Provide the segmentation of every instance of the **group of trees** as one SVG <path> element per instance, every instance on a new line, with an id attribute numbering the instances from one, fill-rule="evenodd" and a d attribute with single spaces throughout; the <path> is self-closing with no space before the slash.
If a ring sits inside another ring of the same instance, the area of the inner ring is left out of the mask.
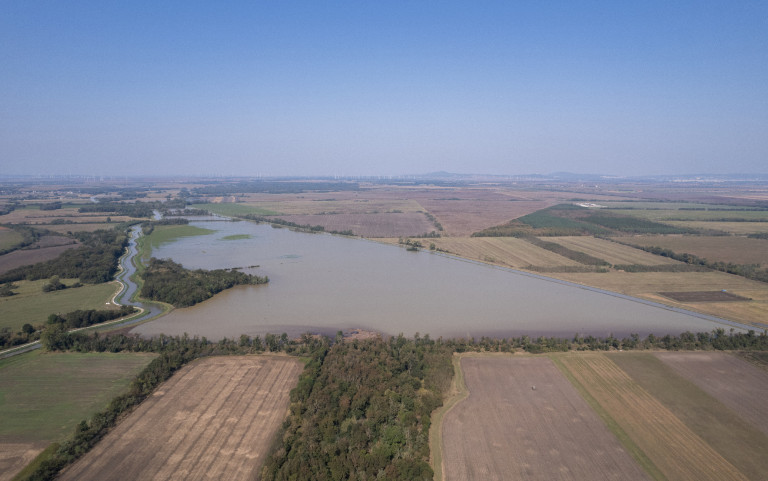
<path id="1" fill-rule="evenodd" d="M 450 384 L 453 368 L 451 363 L 452 351 L 428 339 L 407 340 L 401 336 L 385 341 L 379 338 L 362 341 L 345 341 L 334 345 L 325 356 L 314 358 L 301 376 L 298 387 L 291 393 L 291 411 L 275 453 L 267 459 L 261 476 L 265 480 L 307 480 L 354 479 L 432 480 L 433 473 L 429 463 L 428 436 L 431 412 L 442 404 L 443 394 Z"/>
<path id="2" fill-rule="evenodd" d="M 96 203 L 85 205 L 79 208 L 77 212 L 84 213 L 112 213 L 126 216 L 140 218 L 149 217 L 153 216 L 154 204 L 150 203 L 138 202 L 128 203 L 116 202 L 109 200 L 103 200 Z"/>
<path id="3" fill-rule="evenodd" d="M 22 280 L 33 280 L 49 278 L 55 276 L 66 278 L 79 278 L 82 283 L 99 283 L 111 281 L 118 267 L 118 261 L 122 254 L 127 243 L 127 238 L 124 233 L 113 230 L 99 230 L 92 232 L 79 232 L 74 235 L 83 244 L 79 247 L 65 251 L 58 257 L 52 260 L 26 266 L 22 266 L 8 271 L 0 276 L 0 283 L 12 282 Z"/>
<path id="4" fill-rule="evenodd" d="M 263 284 L 269 282 L 269 278 L 242 273 L 238 271 L 221 269 L 211 270 L 189 270 L 169 259 L 161 259 L 151 258 L 148 265 L 142 274 L 144 280 L 141 291 L 141 297 L 171 304 L 177 307 L 187 307 L 203 301 L 224 290 L 236 285 L 251 284 Z"/>

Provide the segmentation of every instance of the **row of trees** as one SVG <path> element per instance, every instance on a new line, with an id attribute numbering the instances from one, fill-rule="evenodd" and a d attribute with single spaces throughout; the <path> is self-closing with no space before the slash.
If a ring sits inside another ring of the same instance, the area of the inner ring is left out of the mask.
<path id="1" fill-rule="evenodd" d="M 224 290 L 236 285 L 251 284 L 264 284 L 269 282 L 269 278 L 247 274 L 238 271 L 221 269 L 211 270 L 189 270 L 169 259 L 161 259 L 151 258 L 148 265 L 142 274 L 144 280 L 141 291 L 141 297 L 171 304 L 177 307 L 187 307 L 203 301 Z"/>
<path id="2" fill-rule="evenodd" d="M 750 279 L 764 282 L 768 282 L 768 269 L 762 267 L 758 264 L 737 264 L 728 262 L 716 261 L 710 261 L 692 254 L 686 253 L 676 253 L 672 250 L 656 246 L 636 246 L 639 248 L 648 252 L 665 257 L 671 258 L 692 265 L 701 266 L 706 268 L 741 276 Z"/>
<path id="3" fill-rule="evenodd" d="M 116 202 L 108 200 L 86 205 L 79 208 L 77 212 L 84 213 L 113 213 L 126 216 L 140 218 L 150 217 L 153 215 L 154 205 L 150 203 L 139 202 L 129 203 Z"/>

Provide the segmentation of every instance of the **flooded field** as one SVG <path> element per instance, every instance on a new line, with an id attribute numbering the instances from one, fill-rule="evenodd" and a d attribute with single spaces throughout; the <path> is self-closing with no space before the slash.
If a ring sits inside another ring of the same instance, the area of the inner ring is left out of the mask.
<path id="1" fill-rule="evenodd" d="M 214 339 L 285 332 L 292 336 L 307 332 L 334 333 L 338 330 L 357 328 L 379 331 L 389 335 L 427 333 L 432 337 L 461 337 L 539 335 L 571 336 L 578 334 L 627 336 L 631 333 L 678 334 L 686 330 L 694 332 L 733 327 L 694 314 L 611 293 L 428 252 L 409 252 L 401 248 L 359 239 L 319 234 L 307 234 L 246 222 L 194 222 L 190 224 L 215 230 L 213 234 L 184 238 L 157 248 L 152 254 L 159 258 L 171 258 L 189 268 L 241 268 L 246 272 L 270 276 L 268 285 L 236 287 L 194 307 L 176 310 L 164 317 L 137 327 L 132 331 L 144 335 L 189 333 Z"/>

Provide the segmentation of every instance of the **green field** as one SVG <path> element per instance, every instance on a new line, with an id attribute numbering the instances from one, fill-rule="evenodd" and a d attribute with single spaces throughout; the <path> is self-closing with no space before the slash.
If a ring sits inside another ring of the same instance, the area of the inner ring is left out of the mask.
<path id="1" fill-rule="evenodd" d="M 109 401 L 126 389 L 132 378 L 154 358 L 156 354 L 117 353 L 50 353 L 39 350 L 0 361 L 0 442 L 51 442 L 58 441 L 71 434 L 77 424 L 99 410 L 105 408 Z"/>
<path id="2" fill-rule="evenodd" d="M 768 221 L 768 211 L 751 211 L 697 210 L 672 210 L 668 209 L 658 210 L 636 210 L 612 210 L 608 212 L 624 215 L 628 215 L 642 218 L 647 220 L 660 222 L 669 221 L 727 221 L 731 220 L 746 221 Z"/>
<path id="3" fill-rule="evenodd" d="M 117 286 L 113 283 L 105 283 L 44 293 L 41 289 L 47 280 L 21 281 L 15 283 L 19 287 L 13 291 L 18 294 L 10 297 L 0 297 L 0 328 L 7 327 L 14 331 L 18 331 L 26 322 L 33 325 L 43 324 L 51 313 L 65 313 L 80 309 L 104 309 L 115 308 L 113 304 L 105 305 L 117 291 Z M 70 285 L 76 281 L 73 279 L 62 279 L 63 283 Z"/>
<path id="4" fill-rule="evenodd" d="M 147 238 L 148 244 L 150 248 L 155 248 L 165 243 L 172 242 L 179 238 L 211 234 L 215 232 L 214 230 L 207 229 L 189 225 L 160 225 L 162 226 L 157 226 Z"/>
<path id="5" fill-rule="evenodd" d="M 189 207 L 207 210 L 212 213 L 224 216 L 241 216 L 251 214 L 261 216 L 266 216 L 281 215 L 281 213 L 247 204 L 237 203 L 208 203 L 204 204 L 194 204 Z"/>
<path id="6" fill-rule="evenodd" d="M 11 248 L 23 240 L 22 235 L 16 231 L 8 228 L 0 228 L 0 251 Z"/>

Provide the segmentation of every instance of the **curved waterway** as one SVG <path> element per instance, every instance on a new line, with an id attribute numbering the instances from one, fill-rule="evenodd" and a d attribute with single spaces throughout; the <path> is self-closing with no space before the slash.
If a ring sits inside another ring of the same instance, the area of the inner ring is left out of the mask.
<path id="1" fill-rule="evenodd" d="M 162 313 L 162 309 L 158 306 L 154 304 L 141 303 L 132 299 L 138 288 L 137 284 L 130 279 L 136 270 L 133 260 L 138 253 L 137 241 L 141 234 L 141 226 L 134 226 L 130 229 L 129 236 L 129 242 L 126 254 L 120 260 L 121 271 L 114 277 L 123 284 L 123 289 L 115 297 L 115 303 L 130 305 L 144 309 L 144 313 L 141 316 L 119 324 L 114 324 L 115 327 L 134 324 L 156 316 Z"/>
<path id="2" fill-rule="evenodd" d="M 402 248 L 359 239 L 320 234 L 308 234 L 246 222 L 193 223 L 216 231 L 212 234 L 183 238 L 157 248 L 152 256 L 173 259 L 188 268 L 241 268 L 245 272 L 270 276 L 268 285 L 235 287 L 193 307 L 175 310 L 162 318 L 136 327 L 131 331 L 142 335 L 183 334 L 205 336 L 211 339 L 285 332 L 294 337 L 306 332 L 333 334 L 338 330 L 357 328 L 378 331 L 389 335 L 427 333 L 432 337 L 531 336 L 613 335 L 617 336 L 709 331 L 716 328 L 745 327 L 727 321 L 634 298 L 509 269 L 500 268 L 430 252 L 408 252 Z"/>

